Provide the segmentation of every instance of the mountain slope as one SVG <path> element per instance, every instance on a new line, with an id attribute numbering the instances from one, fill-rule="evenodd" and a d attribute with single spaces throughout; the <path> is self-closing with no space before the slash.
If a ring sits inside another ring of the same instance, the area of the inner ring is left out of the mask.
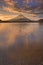
<path id="1" fill-rule="evenodd" d="M 27 22 L 28 20 L 28 22 L 32 21 L 22 15 L 21 15 L 17 16 L 17 17 L 10 20 L 8 21 L 15 22 Z"/>

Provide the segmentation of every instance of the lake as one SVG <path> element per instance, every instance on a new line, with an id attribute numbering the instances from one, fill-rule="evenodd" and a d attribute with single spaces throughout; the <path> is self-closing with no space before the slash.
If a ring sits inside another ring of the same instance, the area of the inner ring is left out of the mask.
<path id="1" fill-rule="evenodd" d="M 0 65 L 43 65 L 43 24 L 37 23 L 0 23 Z"/>

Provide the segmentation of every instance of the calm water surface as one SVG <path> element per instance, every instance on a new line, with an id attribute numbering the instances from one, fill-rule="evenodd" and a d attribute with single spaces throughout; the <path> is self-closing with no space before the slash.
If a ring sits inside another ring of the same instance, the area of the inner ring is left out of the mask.
<path id="1" fill-rule="evenodd" d="M 21 36 L 22 37 L 23 36 L 25 41 L 25 39 L 28 39 L 28 41 L 33 42 L 39 42 L 39 41 L 43 42 L 43 25 L 38 23 L 1 23 L 0 26 L 0 46 L 5 46 L 3 47 L 8 46 L 14 43 L 12 42 L 15 42 L 16 38 Z"/>
<path id="2" fill-rule="evenodd" d="M 43 24 L 35 23 L 0 23 L 0 65 L 43 65 Z"/>

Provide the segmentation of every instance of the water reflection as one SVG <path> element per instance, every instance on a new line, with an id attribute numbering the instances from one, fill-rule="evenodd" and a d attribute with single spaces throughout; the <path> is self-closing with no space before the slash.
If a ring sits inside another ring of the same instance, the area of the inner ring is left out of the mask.
<path id="1" fill-rule="evenodd" d="M 25 23 L 21 24 L 23 23 L 16 24 L 18 23 L 13 24 L 15 23 L 10 23 L 4 24 L 6 23 L 1 23 L 0 26 L 0 65 L 41 65 L 42 64 L 43 65 L 43 25 L 41 25 L 38 23 L 26 23 L 24 24 Z"/>
<path id="2" fill-rule="evenodd" d="M 39 41 L 43 42 L 43 25 L 39 25 L 39 23 L 1 23 L 0 26 L 0 46 L 7 46 L 12 45 L 15 41 L 17 36 L 19 39 L 19 35 L 21 38 L 23 35 L 25 42 L 33 42 L 31 43 L 35 42 L 33 43 L 37 42 L 41 42 Z"/>

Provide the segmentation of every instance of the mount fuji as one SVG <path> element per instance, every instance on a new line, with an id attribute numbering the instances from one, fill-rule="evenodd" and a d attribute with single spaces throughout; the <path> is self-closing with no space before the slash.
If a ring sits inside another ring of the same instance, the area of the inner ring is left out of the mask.
<path id="1" fill-rule="evenodd" d="M 16 17 L 7 21 L 11 22 L 31 22 L 31 20 L 27 18 L 21 14 Z"/>

